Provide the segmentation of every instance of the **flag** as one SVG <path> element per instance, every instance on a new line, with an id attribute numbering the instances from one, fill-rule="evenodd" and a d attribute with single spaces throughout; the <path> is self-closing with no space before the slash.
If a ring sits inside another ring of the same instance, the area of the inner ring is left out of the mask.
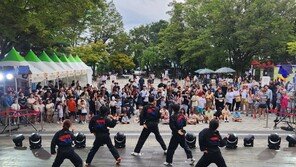
<path id="1" fill-rule="evenodd" d="M 278 73 L 280 74 L 285 78 L 287 78 L 289 74 L 288 71 L 281 66 L 280 65 Z"/>

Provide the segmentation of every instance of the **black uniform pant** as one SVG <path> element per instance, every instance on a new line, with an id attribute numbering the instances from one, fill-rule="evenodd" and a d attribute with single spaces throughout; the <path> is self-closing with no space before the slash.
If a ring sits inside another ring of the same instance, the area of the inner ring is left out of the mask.
<path id="1" fill-rule="evenodd" d="M 174 153 L 178 146 L 180 143 L 180 145 L 185 151 L 187 158 L 187 159 L 192 158 L 192 153 L 187 144 L 185 140 L 185 135 L 181 136 L 182 135 L 173 135 L 170 140 L 170 142 L 168 148 L 166 159 L 166 162 L 171 163 L 172 163 L 173 159 L 173 157 Z"/>
<path id="2" fill-rule="evenodd" d="M 90 151 L 87 157 L 86 162 L 88 164 L 90 164 L 99 148 L 105 144 L 106 144 L 113 156 L 116 160 L 120 157 L 118 152 L 116 148 L 113 145 L 110 137 L 109 134 L 97 134 L 96 137 L 95 142 L 94 140 L 93 146 Z"/>
<path id="3" fill-rule="evenodd" d="M 221 152 L 216 152 L 218 153 L 204 153 L 200 160 L 198 162 L 195 167 L 206 167 L 210 165 L 211 163 L 215 163 L 218 167 L 227 167 L 224 159 L 222 156 Z"/>
<path id="4" fill-rule="evenodd" d="M 79 155 L 75 153 L 76 152 L 72 149 L 74 148 L 72 148 L 68 150 L 65 147 L 62 152 L 58 150 L 56 157 L 52 166 L 53 167 L 60 167 L 64 160 L 64 159 L 68 159 L 72 162 L 75 167 L 81 167 L 83 166 L 83 162 Z"/>
<path id="5" fill-rule="evenodd" d="M 167 148 L 162 137 L 161 136 L 159 130 L 158 125 L 154 125 L 156 126 L 150 126 L 147 128 L 143 128 L 142 132 L 141 133 L 138 141 L 134 150 L 134 152 L 139 153 L 140 153 L 141 150 L 144 144 L 151 132 L 154 133 L 155 136 L 157 141 L 159 142 L 163 150 L 166 150 Z"/>

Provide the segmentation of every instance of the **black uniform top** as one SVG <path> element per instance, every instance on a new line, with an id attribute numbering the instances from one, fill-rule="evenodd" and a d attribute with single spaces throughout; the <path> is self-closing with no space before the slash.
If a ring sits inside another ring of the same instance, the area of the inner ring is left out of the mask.
<path id="1" fill-rule="evenodd" d="M 142 113 L 140 115 L 140 125 L 153 123 L 158 123 L 161 115 L 158 107 L 157 107 L 150 103 L 151 104 L 149 104 L 145 106 L 144 107 Z"/>
<path id="2" fill-rule="evenodd" d="M 183 127 L 187 126 L 186 125 L 186 119 L 184 115 L 185 114 L 180 113 L 179 114 L 175 114 L 170 117 L 170 120 L 169 125 L 173 135 L 178 135 L 178 131 L 181 130 L 183 130 Z"/>
<path id="3" fill-rule="evenodd" d="M 199 134 L 199 140 L 200 150 L 203 151 L 207 150 L 209 154 L 210 153 L 220 152 L 219 146 L 220 147 L 224 147 L 226 144 L 226 138 L 222 139 L 220 134 L 218 130 L 214 131 L 208 128 L 204 128 Z"/>
<path id="4" fill-rule="evenodd" d="M 55 148 L 57 144 L 58 147 L 58 150 L 62 150 L 71 148 L 72 150 L 72 143 L 75 139 L 74 135 L 72 134 L 74 133 L 68 130 L 63 129 L 59 131 L 55 133 L 55 134 L 51 142 L 51 154 L 55 154 L 56 152 Z"/>
<path id="5" fill-rule="evenodd" d="M 95 134 L 101 133 L 105 133 L 109 134 L 109 130 L 108 127 L 112 128 L 116 126 L 117 121 L 110 118 L 106 116 L 102 116 L 96 115 L 98 116 L 95 116 L 90 120 L 89 125 L 89 129 L 91 133 L 97 133 Z"/>

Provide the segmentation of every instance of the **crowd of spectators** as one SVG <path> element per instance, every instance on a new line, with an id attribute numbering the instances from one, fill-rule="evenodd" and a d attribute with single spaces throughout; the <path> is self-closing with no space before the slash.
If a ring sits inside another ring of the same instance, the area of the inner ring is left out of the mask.
<path id="1" fill-rule="evenodd" d="M 243 121 L 242 114 L 259 119 L 265 119 L 266 112 L 272 109 L 279 111 L 281 117 L 290 108 L 289 106 L 294 97 L 290 88 L 282 82 L 278 80 L 270 83 L 270 85 L 260 86 L 260 83 L 254 80 L 240 77 L 234 80 L 224 79 L 219 77 L 213 82 L 201 82 L 195 77 L 193 78 L 187 77 L 183 80 L 164 80 L 158 84 L 154 84 L 154 78 L 150 77 L 145 81 L 145 78 L 135 76 L 126 81 L 121 88 L 117 80 L 112 80 L 108 87 L 106 83 L 107 77 L 103 76 L 94 85 L 88 84 L 83 86 L 79 84 L 79 81 L 74 81 L 69 85 L 64 84 L 60 80 L 59 85 L 55 85 L 51 82 L 46 86 L 37 85 L 36 89 L 30 93 L 24 90 L 14 91 L 7 91 L 1 94 L 0 102 L 2 111 L 9 109 L 16 110 L 29 110 L 36 113 L 36 117 L 31 118 L 33 123 L 39 123 L 42 119 L 49 123 L 61 123 L 65 118 L 69 118 L 73 122 L 84 124 L 94 115 L 97 115 L 101 106 L 108 106 L 110 109 L 110 114 L 119 121 L 117 123 L 128 124 L 132 121 L 138 122 L 141 110 L 148 102 L 148 97 L 152 95 L 155 99 L 155 104 L 160 110 L 162 124 L 168 124 L 170 116 L 172 112 L 171 108 L 172 104 L 179 104 L 186 117 L 188 124 L 194 125 L 202 123 L 207 123 L 214 118 L 218 118 L 227 123 L 231 120 L 237 122 Z M 16 125 L 19 121 L 16 116 L 12 123 Z"/>

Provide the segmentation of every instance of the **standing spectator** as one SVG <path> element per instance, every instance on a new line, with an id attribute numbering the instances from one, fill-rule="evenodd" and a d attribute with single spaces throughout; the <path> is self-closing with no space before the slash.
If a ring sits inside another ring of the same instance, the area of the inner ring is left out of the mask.
<path id="1" fill-rule="evenodd" d="M 218 88 L 218 89 L 215 94 L 215 100 L 216 110 L 217 110 L 215 114 L 215 115 L 218 119 L 221 115 L 223 113 L 221 112 L 224 107 L 224 103 L 225 95 L 223 93 L 221 88 Z"/>
<path id="2" fill-rule="evenodd" d="M 71 96 L 69 100 L 67 102 L 67 106 L 69 113 L 70 120 L 73 122 L 76 121 L 76 103 L 73 96 Z"/>
<path id="3" fill-rule="evenodd" d="M 211 107 L 213 105 L 214 95 L 214 93 L 210 90 L 212 89 L 208 89 L 205 95 L 206 101 L 206 107 Z"/>
<path id="4" fill-rule="evenodd" d="M 204 111 L 206 102 L 205 95 L 202 95 L 202 96 L 198 98 L 198 113 L 203 114 L 204 114 Z"/>
<path id="5" fill-rule="evenodd" d="M 285 89 L 284 91 L 283 89 L 282 94 L 280 105 L 281 107 L 280 112 L 280 116 L 283 117 L 284 117 L 285 113 L 286 114 L 289 102 L 289 97 Z"/>
<path id="6" fill-rule="evenodd" d="M 234 111 L 233 110 L 233 108 L 234 94 L 232 88 L 233 87 L 229 87 L 225 96 L 226 105 L 228 106 L 230 112 Z"/>
<path id="7" fill-rule="evenodd" d="M 85 124 L 86 122 L 87 109 L 86 108 L 86 103 L 84 99 L 81 99 L 79 106 L 81 107 L 80 120 L 82 124 Z"/>
<path id="8" fill-rule="evenodd" d="M 198 91 L 194 92 L 196 93 L 191 97 L 191 111 L 192 111 L 196 113 L 198 112 L 198 103 L 199 105 L 198 99 L 199 99 L 198 95 Z"/>
<path id="9" fill-rule="evenodd" d="M 45 108 L 46 110 L 47 122 L 49 123 L 53 123 L 54 108 L 54 103 L 50 100 L 52 99 L 48 99 L 46 102 Z"/>
<path id="10" fill-rule="evenodd" d="M 58 124 L 62 123 L 62 122 L 64 118 L 64 107 L 62 102 L 60 100 L 57 104 L 58 118 L 58 123 L 57 121 Z"/>
<path id="11" fill-rule="evenodd" d="M 234 96 L 234 100 L 233 107 L 235 104 L 235 111 L 238 111 L 240 107 L 241 101 L 241 96 L 240 92 L 237 87 L 235 87 L 233 92 Z"/>

